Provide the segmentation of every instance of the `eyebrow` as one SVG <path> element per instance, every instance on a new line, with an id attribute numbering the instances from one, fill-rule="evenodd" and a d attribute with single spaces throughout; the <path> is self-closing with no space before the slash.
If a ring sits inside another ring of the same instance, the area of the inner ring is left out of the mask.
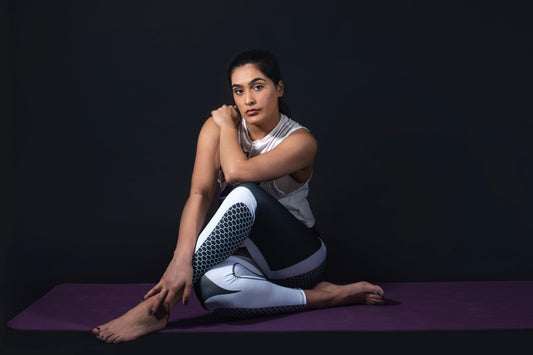
<path id="1" fill-rule="evenodd" d="M 256 82 L 260 80 L 267 81 L 264 78 L 258 77 L 253 79 L 247 84 L 251 86 L 252 85 Z M 238 84 L 233 84 L 232 87 L 242 87 L 242 85 Z"/>

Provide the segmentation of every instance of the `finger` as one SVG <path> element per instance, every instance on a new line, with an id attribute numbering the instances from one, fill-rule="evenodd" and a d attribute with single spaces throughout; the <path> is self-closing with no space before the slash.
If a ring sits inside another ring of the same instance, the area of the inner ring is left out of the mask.
<path id="1" fill-rule="evenodd" d="M 166 290 L 159 293 L 154 302 L 149 310 L 149 315 L 151 315 L 155 313 L 159 308 L 160 307 L 162 302 L 166 296 L 168 292 L 168 290 Z"/>
<path id="2" fill-rule="evenodd" d="M 189 299 L 192 292 L 192 285 L 190 284 L 186 284 L 183 291 L 182 302 L 185 305 L 187 305 Z"/>
<path id="3" fill-rule="evenodd" d="M 166 312 L 169 313 L 171 312 L 174 306 L 181 297 L 182 293 L 182 292 L 181 288 L 179 291 L 175 292 L 176 291 L 170 292 L 168 293 L 163 304 L 163 306 Z"/>
<path id="4" fill-rule="evenodd" d="M 143 298 L 143 300 L 145 300 L 160 292 L 162 288 L 162 287 L 159 283 L 151 289 Z"/>

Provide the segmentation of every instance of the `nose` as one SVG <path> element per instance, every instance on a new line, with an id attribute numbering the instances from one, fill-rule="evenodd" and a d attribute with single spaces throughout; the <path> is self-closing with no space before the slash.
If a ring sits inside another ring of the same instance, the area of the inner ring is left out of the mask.
<path id="1" fill-rule="evenodd" d="M 246 105 L 251 106 L 255 104 L 255 101 L 253 93 L 250 90 L 246 90 L 245 97 L 245 101 Z"/>

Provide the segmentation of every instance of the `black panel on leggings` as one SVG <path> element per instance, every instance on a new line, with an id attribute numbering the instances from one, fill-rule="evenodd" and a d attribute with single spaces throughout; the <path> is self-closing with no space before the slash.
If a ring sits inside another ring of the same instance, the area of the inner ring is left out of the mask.
<path id="1" fill-rule="evenodd" d="M 314 229 L 306 226 L 288 211 L 281 203 L 268 193 L 254 183 L 244 183 L 239 185 L 250 190 L 254 196 L 257 202 L 257 207 L 254 224 L 249 237 L 263 254 L 272 271 L 280 270 L 293 265 L 305 259 L 317 251 L 321 246 L 321 242 Z"/>

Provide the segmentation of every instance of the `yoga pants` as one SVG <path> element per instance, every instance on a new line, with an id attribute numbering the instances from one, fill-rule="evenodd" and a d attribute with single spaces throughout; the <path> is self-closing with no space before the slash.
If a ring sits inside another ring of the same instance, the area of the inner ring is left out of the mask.
<path id="1" fill-rule="evenodd" d="M 254 183 L 244 183 L 237 186 L 224 197 L 220 206 L 198 237 L 193 260 L 193 282 L 196 294 L 205 308 L 217 314 L 230 317 L 245 317 L 277 313 L 295 312 L 305 309 L 306 299 L 303 289 L 313 288 L 320 279 L 325 264 L 326 248 L 315 229 L 307 227 L 297 219 L 278 201 Z"/>

